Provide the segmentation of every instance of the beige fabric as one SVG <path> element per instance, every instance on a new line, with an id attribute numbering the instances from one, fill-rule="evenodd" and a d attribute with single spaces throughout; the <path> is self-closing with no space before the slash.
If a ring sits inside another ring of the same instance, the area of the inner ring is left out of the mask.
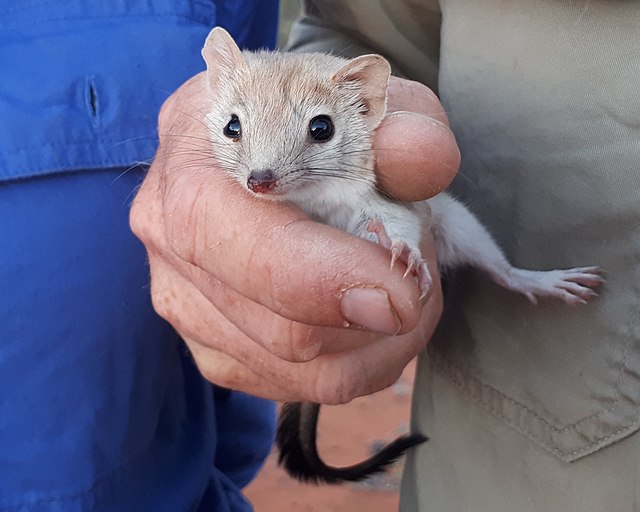
<path id="1" fill-rule="evenodd" d="M 463 163 L 454 189 L 473 208 L 517 266 L 538 269 L 599 264 L 608 270 L 606 286 L 595 304 L 574 308 L 547 301 L 534 308 L 523 298 L 500 289 L 476 272 L 466 270 L 449 277 L 446 313 L 426 356 L 421 359 L 414 397 L 414 427 L 432 438 L 411 456 L 403 484 L 402 511 L 544 512 L 548 511 L 615 512 L 640 511 L 640 381 L 640 3 L 628 1 L 516 0 L 442 0 L 441 35 L 436 27 L 439 14 L 434 2 L 415 0 L 307 1 L 310 17 L 301 21 L 293 35 L 296 49 L 325 49 L 340 53 L 376 51 L 389 57 L 402 74 L 434 86 L 439 53 L 438 89 L 462 149 Z"/>
<path id="2" fill-rule="evenodd" d="M 382 53 L 392 64 L 396 75 L 411 77 L 428 85 L 435 90 L 437 86 L 439 43 L 439 33 L 441 18 L 437 0 L 374 1 L 368 0 L 320 0 L 303 2 L 306 15 L 293 26 L 288 49 L 307 52 L 322 51 L 351 57 L 367 53 Z"/>

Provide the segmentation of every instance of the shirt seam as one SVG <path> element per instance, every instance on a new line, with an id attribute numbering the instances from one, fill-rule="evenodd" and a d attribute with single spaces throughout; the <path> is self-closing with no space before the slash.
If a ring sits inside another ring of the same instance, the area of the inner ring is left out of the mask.
<path id="1" fill-rule="evenodd" d="M 463 369 L 451 362 L 446 362 L 444 358 L 431 350 L 428 350 L 429 357 L 435 369 L 445 376 L 458 387 L 462 393 L 503 421 L 503 422 L 537 443 L 550 452 L 563 458 L 569 458 L 592 451 L 594 446 L 608 441 L 623 432 L 637 430 L 639 423 L 640 410 L 633 416 L 634 420 L 612 432 L 589 443 L 585 446 L 569 451 L 564 451 L 558 447 L 556 443 L 546 437 L 537 435 L 521 423 L 506 415 L 497 407 L 492 405 L 468 387 L 465 383 L 472 381 L 492 394 L 526 412 L 555 432 L 559 434 L 569 431 L 576 431 L 580 425 L 592 421 L 616 408 L 620 400 L 621 386 L 624 376 L 628 374 L 627 356 L 632 340 L 626 340 L 616 383 L 616 397 L 609 406 L 602 408 L 588 416 L 560 428 L 555 425 L 524 404 L 507 395 L 500 390 L 472 375 L 463 375 Z M 461 375 L 456 376 L 454 372 Z"/>
<path id="2" fill-rule="evenodd" d="M 56 17 L 38 20 L 24 23 L 16 22 L 4 24 L 0 24 L 0 29 L 12 29 L 38 26 L 43 24 L 70 21 L 112 20 L 123 19 L 151 19 L 155 18 L 162 19 L 180 19 L 195 22 L 207 26 L 211 24 L 213 20 L 207 19 L 204 17 L 200 18 L 193 16 L 168 12 L 162 13 L 131 14 L 115 15 L 110 14 L 102 16 L 76 16 Z"/>
<path id="3" fill-rule="evenodd" d="M 37 149 L 76 146 L 91 144 L 96 145 L 112 145 L 114 148 L 117 144 L 123 146 L 128 143 L 141 141 L 148 144 L 149 138 L 153 144 L 157 143 L 158 137 L 158 133 L 146 136 L 138 136 L 131 138 L 122 140 L 102 139 L 93 139 L 79 140 L 68 142 L 61 142 L 15 147 L 9 150 L 0 151 L 0 159 L 5 155 L 9 156 L 18 153 Z"/>

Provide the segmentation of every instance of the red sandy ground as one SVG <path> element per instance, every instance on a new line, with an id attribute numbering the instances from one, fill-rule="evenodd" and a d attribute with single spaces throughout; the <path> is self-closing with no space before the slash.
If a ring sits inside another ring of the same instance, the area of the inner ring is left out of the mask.
<path id="1" fill-rule="evenodd" d="M 347 465 L 365 458 L 370 452 L 372 443 L 379 441 L 387 442 L 406 431 L 409 417 L 411 388 L 415 366 L 411 364 L 398 382 L 390 388 L 374 395 L 360 398 L 345 406 L 326 406 L 322 408 L 318 437 L 320 452 L 327 462 L 337 465 Z M 385 475 L 357 485 L 339 486 L 300 484 L 290 478 L 276 463 L 276 454 L 272 453 L 258 477 L 246 490 L 246 494 L 258 512 L 390 512 L 398 509 L 398 488 L 401 471 L 401 463 L 397 464 Z"/>

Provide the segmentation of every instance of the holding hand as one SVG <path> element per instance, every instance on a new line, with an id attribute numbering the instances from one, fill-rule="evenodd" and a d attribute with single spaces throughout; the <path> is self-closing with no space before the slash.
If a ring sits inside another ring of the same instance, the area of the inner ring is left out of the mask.
<path id="1" fill-rule="evenodd" d="M 219 385 L 278 400 L 338 403 L 384 388 L 395 381 L 408 361 L 424 347 L 439 319 L 442 303 L 433 247 L 428 239 L 423 250 L 434 278 L 433 294 L 421 305 L 416 282 L 402 278 L 402 268 L 389 269 L 389 254 L 381 247 L 308 219 L 299 209 L 289 204 L 259 200 L 247 194 L 233 179 L 217 168 L 203 120 L 207 105 L 204 75 L 195 76 L 167 101 L 160 116 L 160 149 L 131 211 L 131 226 L 147 247 L 151 268 L 152 297 L 156 310 L 174 326 L 185 339 L 203 376 Z M 440 103 L 430 91 L 415 82 L 391 79 L 388 102 L 389 110 L 413 110 L 389 114 L 375 134 L 379 182 L 395 197 L 411 201 L 428 198 L 447 186 L 459 164 L 459 155 Z"/>

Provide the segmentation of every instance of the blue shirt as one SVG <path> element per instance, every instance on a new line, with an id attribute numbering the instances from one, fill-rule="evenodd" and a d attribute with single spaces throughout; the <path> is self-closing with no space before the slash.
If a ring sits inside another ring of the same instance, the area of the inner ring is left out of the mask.
<path id="1" fill-rule="evenodd" d="M 211 27 L 224 25 L 242 46 L 253 48 L 274 46 L 278 2 L 270 0 L 172 0 L 0 2 L 0 327 L 0 512 L 78 511 L 157 512 L 252 510 L 239 491 L 254 475 L 270 448 L 275 416 L 272 403 L 211 386 L 201 378 L 180 338 L 152 310 L 145 250 L 128 228 L 128 208 L 144 171 L 130 166 L 151 160 L 157 143 L 156 122 L 160 105 L 177 86 L 204 67 L 199 51 Z"/>

